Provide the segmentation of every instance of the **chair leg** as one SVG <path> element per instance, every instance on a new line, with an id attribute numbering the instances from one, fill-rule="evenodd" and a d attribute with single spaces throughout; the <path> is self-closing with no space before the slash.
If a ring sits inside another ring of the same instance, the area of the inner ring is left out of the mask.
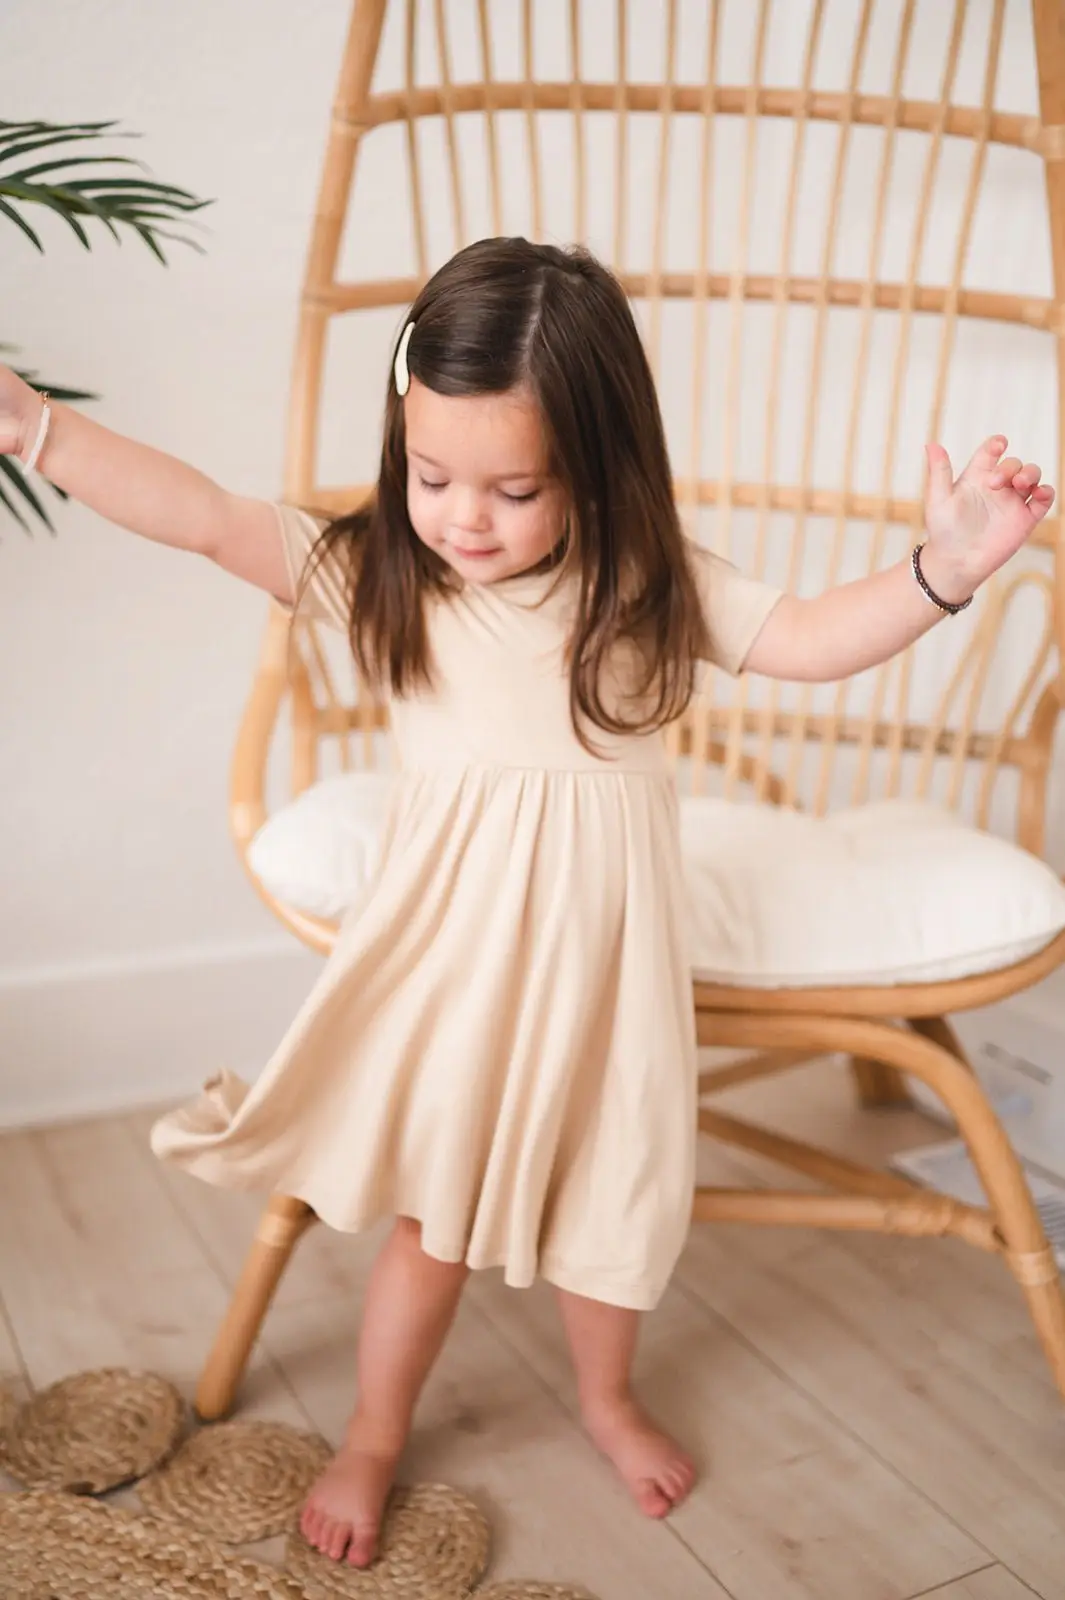
<path id="1" fill-rule="evenodd" d="M 1004 1258 L 1026 1298 L 1029 1311 L 1059 1391 L 1065 1397 L 1065 1289 L 1019 1159 L 948 1023 L 943 1019 L 920 1019 L 920 1025 L 910 1025 L 922 1041 L 937 1047 L 941 1064 L 918 1074 L 938 1092 L 953 1115 L 981 1179 L 1003 1247 Z"/>
<path id="2" fill-rule="evenodd" d="M 1016 1280 L 1024 1293 L 1033 1322 L 1060 1393 L 1065 1397 L 1065 1292 L 1053 1250 L 1047 1245 L 1032 1252 L 1014 1252 L 1006 1257 Z"/>
<path id="3" fill-rule="evenodd" d="M 887 1110 L 909 1108 L 912 1102 L 903 1074 L 896 1069 L 878 1061 L 852 1055 L 850 1062 L 860 1105 L 865 1109 Z"/>
<path id="4" fill-rule="evenodd" d="M 194 1403 L 196 1414 L 205 1422 L 218 1420 L 230 1410 L 237 1387 L 270 1302 L 297 1241 L 314 1219 L 314 1212 L 303 1201 L 278 1194 L 268 1202 L 227 1311 L 199 1380 Z"/>
<path id="5" fill-rule="evenodd" d="M 955 1106 L 959 1127 L 984 1183 L 1003 1242 L 1003 1255 L 1027 1301 L 1029 1311 L 1059 1391 L 1065 1397 L 1065 1292 L 1055 1257 L 1019 1163 L 988 1105 L 986 1117 L 996 1124 L 992 1134 L 983 1118 L 970 1118 Z M 1002 1143 L 1008 1152 L 1008 1159 L 1003 1160 Z"/>

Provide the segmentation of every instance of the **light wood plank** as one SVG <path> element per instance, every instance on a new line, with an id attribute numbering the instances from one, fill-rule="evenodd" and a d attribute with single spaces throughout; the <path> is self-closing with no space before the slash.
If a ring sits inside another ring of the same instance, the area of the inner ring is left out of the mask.
<path id="1" fill-rule="evenodd" d="M 969 1252 L 907 1242 L 700 1228 L 693 1237 L 676 1288 L 651 1323 L 642 1357 L 642 1385 L 655 1409 L 708 1459 L 709 1474 L 689 1506 L 664 1527 L 640 1520 L 574 1425 L 572 1387 L 550 1296 L 542 1289 L 516 1296 L 491 1276 L 478 1277 L 424 1400 L 404 1471 L 463 1484 L 483 1504 L 498 1532 L 494 1573 L 578 1580 L 612 1600 L 699 1595 L 726 1600 L 709 1567 L 737 1600 L 940 1597 L 944 1600 L 1063 1600 L 1061 1467 L 1051 1451 L 1045 1375 L 1015 1295 L 995 1263 Z M 214 1190 L 154 1162 L 142 1115 L 0 1140 L 0 1205 L 11 1222 L 0 1240 L 0 1286 L 34 1383 L 113 1360 L 168 1372 L 189 1393 L 260 1211 L 259 1199 Z M 377 1240 L 344 1238 L 321 1228 L 303 1240 L 271 1314 L 242 1399 L 242 1413 L 278 1416 L 338 1438 L 353 1397 L 353 1354 L 361 1292 Z M 873 1117 L 853 1109 L 846 1079 L 812 1069 L 771 1086 L 780 1125 L 801 1125 L 856 1156 L 931 1132 L 921 1118 Z M 747 1181 L 758 1164 L 712 1151 L 705 1158 L 721 1181 Z M 1001 1565 L 980 1568 L 990 1520 Z M 0 1367 L 18 1362 L 0 1322 Z"/>
<path id="2" fill-rule="evenodd" d="M 918 1488 L 1045 1600 L 1065 1600 L 1065 1474 L 1062 1470 L 1062 1405 L 1039 1349 L 1022 1300 L 1001 1264 L 958 1243 L 697 1226 L 682 1261 L 676 1282 L 690 1295 L 719 1314 L 789 1379 Z M 902 1142 L 914 1131 L 890 1114 L 854 1112 L 844 1079 L 804 1068 L 805 1086 L 780 1082 L 772 1105 L 756 1085 L 734 1102 L 790 1131 L 818 1122 L 819 1138 L 862 1160 Z M 702 1152 L 703 1173 L 719 1183 L 777 1182 L 770 1164 L 712 1148 Z"/>
<path id="3" fill-rule="evenodd" d="M 12 1326 L 0 1292 L 0 1386 L 18 1401 L 25 1399 L 30 1391 L 26 1367 L 14 1337 Z"/>
<path id="4" fill-rule="evenodd" d="M 673 1518 L 677 1531 L 738 1600 L 899 1600 L 974 1569 L 984 1558 L 978 1545 L 780 1377 L 721 1322 L 681 1293 L 670 1292 L 645 1327 L 640 1360 L 640 1390 L 651 1410 L 695 1453 L 704 1474 L 691 1499 Z M 551 1292 L 540 1286 L 519 1298 L 478 1277 L 470 1294 L 575 1414 L 574 1386 Z"/>
<path id="5" fill-rule="evenodd" d="M 228 1294 L 120 1119 L 4 1136 L 0 1144 L 0 1214 L 12 1219 L 0 1248 L 0 1280 L 13 1329 L 35 1388 L 85 1368 L 119 1364 L 158 1371 L 190 1396 L 206 1347 L 206 1336 L 224 1310 Z M 266 1358 L 254 1362 L 247 1387 L 246 1410 L 307 1426 L 306 1417 Z"/>
<path id="6" fill-rule="evenodd" d="M 3 1400 L 0 1404 L 0 1417 L 4 1414 L 7 1404 L 12 1400 L 17 1406 L 30 1396 L 31 1390 L 24 1362 L 15 1340 L 12 1327 L 3 1300 L 0 1295 L 0 1389 L 3 1393 Z M 0 1491 L 18 1487 L 13 1479 L 0 1469 Z"/>
<path id="7" fill-rule="evenodd" d="M 1034 1592 L 1000 1565 L 995 1565 L 919 1597 L 919 1600 L 1032 1600 Z"/>

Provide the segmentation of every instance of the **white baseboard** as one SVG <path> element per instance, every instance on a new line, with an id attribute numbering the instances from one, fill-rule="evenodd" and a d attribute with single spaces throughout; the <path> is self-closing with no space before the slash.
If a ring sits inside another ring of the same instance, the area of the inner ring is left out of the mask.
<path id="1" fill-rule="evenodd" d="M 96 1115 L 179 1098 L 192 1093 L 222 1066 L 254 1079 L 286 1030 L 321 967 L 321 961 L 289 938 L 281 937 L 238 944 L 165 951 L 147 957 L 0 972 L 0 1127 L 18 1127 Z"/>

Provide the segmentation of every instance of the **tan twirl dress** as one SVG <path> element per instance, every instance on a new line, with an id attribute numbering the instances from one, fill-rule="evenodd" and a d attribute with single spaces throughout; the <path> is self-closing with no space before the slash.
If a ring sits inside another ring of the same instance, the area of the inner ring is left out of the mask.
<path id="1" fill-rule="evenodd" d="M 598 757 L 582 747 L 572 728 L 564 653 L 573 591 L 542 575 L 525 575 L 432 604 L 429 627 L 436 686 L 390 706 L 400 765 L 376 881 L 345 920 L 333 954 L 281 1044 L 252 1088 L 225 1073 L 194 1104 L 162 1119 L 152 1132 L 155 1152 L 214 1184 L 278 1190 L 304 1199 L 329 1226 L 354 1232 L 389 1214 L 418 1219 L 429 1255 L 476 1268 L 501 1267 L 511 1285 L 528 1286 L 537 1274 L 566 1290 L 636 1310 L 653 1307 L 669 1279 L 689 1227 L 694 1182 L 696 1079 L 693 1009 L 675 793 L 662 736 L 597 736 Z M 699 551 L 697 565 L 718 663 L 736 673 L 780 592 Z M 326 563 L 302 602 L 315 617 L 344 626 L 343 573 Z M 318 529 L 307 517 L 284 507 L 279 518 L 291 572 L 297 582 Z"/>

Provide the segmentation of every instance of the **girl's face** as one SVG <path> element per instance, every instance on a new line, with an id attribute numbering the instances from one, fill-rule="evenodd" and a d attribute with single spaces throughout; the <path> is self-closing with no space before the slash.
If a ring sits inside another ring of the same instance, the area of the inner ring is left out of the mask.
<path id="1" fill-rule="evenodd" d="M 413 378 L 405 400 L 408 513 L 417 536 L 469 582 L 491 584 L 539 565 L 563 537 L 566 496 L 551 475 L 539 410 L 525 389 L 470 397 L 441 396 Z"/>

